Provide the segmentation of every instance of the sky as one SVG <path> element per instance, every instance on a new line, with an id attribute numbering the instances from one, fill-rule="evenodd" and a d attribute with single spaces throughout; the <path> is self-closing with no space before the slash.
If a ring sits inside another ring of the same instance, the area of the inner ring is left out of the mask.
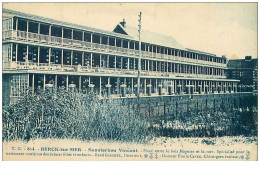
<path id="1" fill-rule="evenodd" d="M 219 56 L 225 55 L 228 59 L 242 59 L 246 56 L 251 56 L 257 59 L 257 3 L 4 3 L 3 8 L 10 9 L 23 12 L 55 19 L 105 30 L 112 31 L 117 24 L 124 18 L 126 21 L 126 25 L 133 26 L 138 28 L 138 15 L 141 10 L 142 13 L 142 29 L 148 30 L 153 32 L 171 36 L 185 47 L 202 51 L 213 53 Z"/>

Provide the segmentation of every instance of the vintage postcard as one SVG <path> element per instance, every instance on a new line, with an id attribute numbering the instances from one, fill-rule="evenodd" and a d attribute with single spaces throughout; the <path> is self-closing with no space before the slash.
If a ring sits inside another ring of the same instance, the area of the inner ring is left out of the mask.
<path id="1" fill-rule="evenodd" d="M 257 161 L 258 144 L 257 140 L 258 108 L 257 102 L 258 88 L 257 23 L 257 3 L 3 3 L 2 16 L 2 157 L 4 161 L 86 160 L 147 161 Z"/>

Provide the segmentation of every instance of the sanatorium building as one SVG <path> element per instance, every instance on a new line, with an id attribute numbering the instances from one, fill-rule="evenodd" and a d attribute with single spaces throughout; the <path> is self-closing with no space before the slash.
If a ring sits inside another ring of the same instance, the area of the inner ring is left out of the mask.
<path id="1" fill-rule="evenodd" d="M 109 95 L 111 97 L 136 97 L 138 70 L 139 47 L 141 50 L 140 97 L 152 97 L 173 95 L 223 93 L 232 93 L 237 92 L 237 84 L 240 80 L 232 79 L 228 79 L 225 75 L 228 60 L 224 56 L 220 57 L 213 54 L 182 47 L 178 42 L 171 37 L 158 34 L 143 30 L 141 34 L 141 46 L 139 46 L 138 39 L 138 29 L 128 26 L 124 20 L 117 25 L 112 32 L 88 27 L 10 10 L 3 8 L 3 26 L 2 37 L 3 43 L 2 47 L 3 61 L 2 65 L 3 69 L 3 104 L 13 103 L 30 88 L 34 93 L 39 89 L 45 90 L 48 86 L 62 87 L 67 90 L 71 87 L 76 87 L 80 92 L 96 91 L 100 97 Z"/>

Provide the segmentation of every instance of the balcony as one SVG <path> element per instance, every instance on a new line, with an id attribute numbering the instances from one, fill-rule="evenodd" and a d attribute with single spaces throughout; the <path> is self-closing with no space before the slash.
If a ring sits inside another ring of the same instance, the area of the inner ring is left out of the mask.
<path id="1" fill-rule="evenodd" d="M 94 43 L 78 40 L 64 38 L 46 35 L 22 31 L 18 31 L 12 30 L 14 31 L 4 31 L 2 34 L 3 42 L 4 40 L 13 39 L 34 42 L 52 45 L 57 46 L 74 47 L 72 48 L 87 49 L 92 51 L 112 53 L 130 56 L 131 57 L 139 57 L 139 50 L 125 48 L 107 45 Z M 196 65 L 205 65 L 213 67 L 218 67 L 225 68 L 226 64 L 207 61 L 176 56 L 175 56 L 164 54 L 145 51 L 142 51 L 142 57 L 145 58 L 152 58 L 166 60 L 170 62 L 178 62 Z"/>
<path id="2" fill-rule="evenodd" d="M 100 74 L 112 74 L 120 76 L 121 75 L 135 75 L 132 77 L 136 77 L 138 74 L 138 70 L 129 69 L 107 68 L 93 67 L 91 68 L 88 66 L 67 65 L 43 63 L 26 62 L 22 62 L 18 61 L 18 62 L 13 61 L 11 62 L 5 62 L 3 63 L 3 67 L 4 71 L 7 70 L 32 70 L 43 71 L 72 72 L 86 73 L 85 72 Z M 227 76 L 211 75 L 196 74 L 182 73 L 160 72 L 161 71 L 145 71 L 141 70 L 141 76 L 150 76 L 176 78 L 189 78 L 210 79 L 225 79 L 226 77 Z"/>

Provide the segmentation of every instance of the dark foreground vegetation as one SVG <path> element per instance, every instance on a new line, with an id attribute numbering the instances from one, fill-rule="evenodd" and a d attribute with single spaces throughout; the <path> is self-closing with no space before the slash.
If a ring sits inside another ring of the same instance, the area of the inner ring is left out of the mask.
<path id="1" fill-rule="evenodd" d="M 95 93 L 82 94 L 76 91 L 66 91 L 63 89 L 54 89 L 55 92 L 49 91 L 40 91 L 37 95 L 33 95 L 29 92 L 15 104 L 4 106 L 2 114 L 3 122 L 3 140 L 11 141 L 12 140 L 23 140 L 53 138 L 63 139 L 98 140 L 106 140 L 142 143 L 149 141 L 151 138 L 163 136 L 172 137 L 205 137 L 228 136 L 235 136 L 239 135 L 248 136 L 253 136 L 257 135 L 257 106 L 253 106 L 241 108 L 237 107 L 223 108 L 220 110 L 214 110 L 194 111 L 191 109 L 180 114 L 155 119 L 144 115 L 137 100 L 117 99 L 99 99 Z"/>

